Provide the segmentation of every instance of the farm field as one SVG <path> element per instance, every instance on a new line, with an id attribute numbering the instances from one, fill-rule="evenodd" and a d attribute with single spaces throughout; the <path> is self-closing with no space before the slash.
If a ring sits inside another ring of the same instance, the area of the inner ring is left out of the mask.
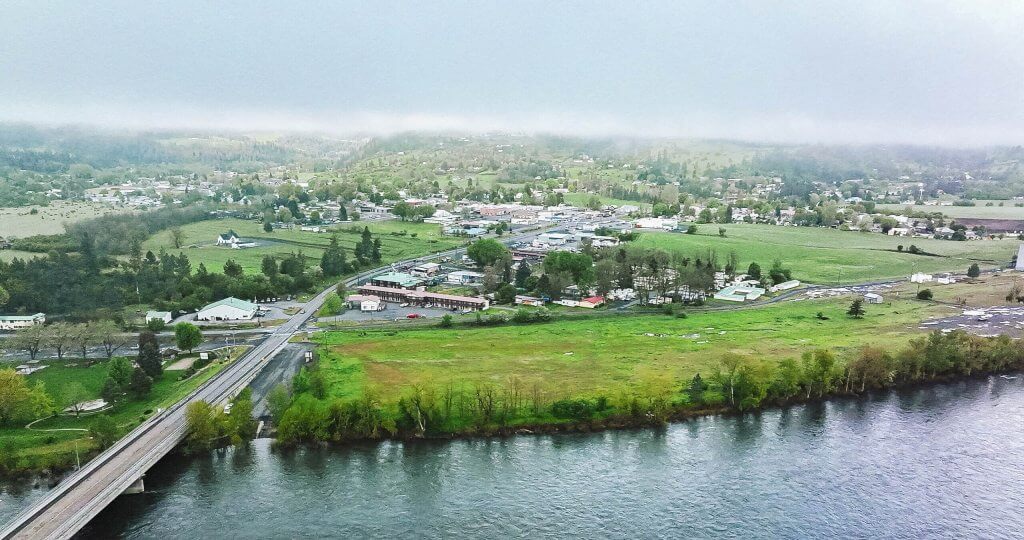
<path id="1" fill-rule="evenodd" d="M 276 230 L 270 233 L 264 232 L 260 223 L 238 219 L 217 219 L 199 222 L 183 226 L 184 242 L 182 249 L 175 249 L 168 231 L 157 233 L 144 242 L 143 249 L 157 252 L 162 248 L 171 253 L 185 252 L 194 267 L 203 262 L 210 271 L 220 271 L 227 259 L 233 259 L 248 272 L 258 272 L 264 255 L 282 255 L 299 251 L 318 260 L 331 239 L 331 232 L 318 233 L 301 231 L 297 228 L 288 230 Z M 460 239 L 442 236 L 440 225 L 394 221 L 358 222 L 336 226 L 341 245 L 349 250 L 347 254 L 350 260 L 353 256 L 351 251 L 359 240 L 363 227 L 368 226 L 374 235 L 379 235 L 382 243 L 382 259 L 384 264 L 456 247 L 464 243 Z M 235 249 L 216 246 L 215 242 L 218 235 L 233 230 L 244 239 L 257 241 L 257 248 Z"/>
<path id="2" fill-rule="evenodd" d="M 76 201 L 54 201 L 48 206 L 37 206 L 13 208 L 0 208 L 0 237 L 9 238 L 22 238 L 35 235 L 42 235 L 59 234 L 65 232 L 64 223 L 71 223 L 111 213 L 123 213 L 129 210 L 112 208 L 106 204 Z M 33 209 L 37 210 L 37 214 L 30 214 Z"/>
<path id="3" fill-rule="evenodd" d="M 972 207 L 966 206 L 936 206 L 916 205 L 880 204 L 876 207 L 881 210 L 900 211 L 909 208 L 916 212 L 940 212 L 952 218 L 1006 219 L 1024 220 L 1024 207 L 1018 207 L 1014 204 L 1022 204 L 1024 201 L 976 201 L 977 205 Z M 994 206 L 985 206 L 988 202 L 992 202 Z M 1001 202 L 1004 206 L 998 206 Z"/>
<path id="4" fill-rule="evenodd" d="M 566 320 L 545 324 L 445 330 L 436 328 L 397 331 L 342 331 L 319 334 L 321 365 L 331 397 L 356 398 L 368 392 L 387 403 L 393 403 L 414 384 L 442 389 L 449 385 L 505 384 L 513 376 L 529 387 L 536 384 L 554 397 L 617 396 L 624 392 L 648 395 L 675 391 L 698 371 L 706 376 L 717 369 L 722 354 L 732 352 L 772 360 L 798 358 L 803 352 L 827 347 L 842 357 L 868 344 L 898 348 L 920 331 L 917 322 L 932 315 L 956 311 L 949 307 L 910 300 L 898 300 L 868 307 L 866 318 L 858 320 L 844 315 L 852 298 L 796 301 L 759 308 L 721 312 L 692 313 L 686 320 L 658 315 L 576 321 Z M 819 312 L 830 319 L 821 320 L 815 315 Z"/>
<path id="5" fill-rule="evenodd" d="M 94 447 L 86 432 L 93 420 L 93 416 L 84 414 L 80 417 L 63 415 L 38 422 L 30 429 L 19 427 L 0 428 L 0 445 L 21 468 L 38 469 L 52 465 L 63 466 L 74 463 L 75 440 L 84 459 Z M 179 380 L 180 371 L 166 369 L 161 379 L 155 382 L 148 397 L 144 400 L 119 402 L 108 413 L 125 433 L 137 425 L 159 407 L 166 407 L 176 402 L 228 365 L 238 355 L 237 350 L 230 358 L 215 361 L 192 377 L 183 381 Z M 68 383 L 77 382 L 83 386 L 90 399 L 98 398 L 107 375 L 107 361 L 98 362 L 89 366 L 77 365 L 74 359 L 62 361 L 43 361 L 47 368 L 27 376 L 30 386 L 41 380 L 57 408 L 62 409 L 72 404 L 61 395 Z M 63 431 L 44 431 L 49 429 L 59 429 Z"/>
<path id="6" fill-rule="evenodd" d="M 708 249 L 715 249 L 719 261 L 723 261 L 731 251 L 735 251 L 744 270 L 751 262 L 758 262 L 764 270 L 771 266 L 773 259 L 780 259 L 784 266 L 792 269 L 793 278 L 812 283 L 833 284 L 841 277 L 843 283 L 861 282 L 879 279 L 907 277 L 915 271 L 934 272 L 942 271 L 965 272 L 973 261 L 983 268 L 1007 267 L 1020 242 L 1014 239 L 961 242 L 930 239 L 892 237 L 880 234 L 807 227 L 784 227 L 768 225 L 734 224 L 698 224 L 698 234 L 644 232 L 636 244 L 697 256 Z M 912 244 L 937 257 L 897 252 L 897 245 L 907 248 Z M 718 235 L 719 227 L 726 228 L 726 238 Z"/>

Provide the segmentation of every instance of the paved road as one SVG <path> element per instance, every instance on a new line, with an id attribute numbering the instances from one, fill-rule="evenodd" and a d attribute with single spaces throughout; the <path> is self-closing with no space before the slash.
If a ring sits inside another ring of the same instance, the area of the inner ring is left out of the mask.
<path id="1" fill-rule="evenodd" d="M 0 531 L 1 538 L 70 538 L 126 489 L 144 476 L 145 472 L 170 451 L 184 438 L 186 430 L 185 412 L 188 404 L 201 400 L 211 403 L 225 402 L 251 383 L 284 347 L 295 333 L 299 332 L 334 290 L 333 286 L 324 290 L 306 304 L 306 308 L 270 332 L 250 351 L 174 406 L 152 417 L 55 487 L 42 499 L 16 517 Z M 446 257 L 459 256 L 465 252 L 464 247 L 404 262 L 421 262 Z M 381 270 L 376 269 L 360 273 L 346 280 L 345 287 L 352 287 L 367 280 Z M 543 231 L 539 230 L 502 239 L 506 242 L 530 240 Z"/>

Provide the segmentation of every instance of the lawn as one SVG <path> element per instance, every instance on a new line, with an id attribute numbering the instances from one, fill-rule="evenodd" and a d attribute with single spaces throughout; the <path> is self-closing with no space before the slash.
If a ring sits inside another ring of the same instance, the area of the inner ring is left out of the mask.
<path id="1" fill-rule="evenodd" d="M 61 201 L 54 201 L 48 206 L 37 206 L 13 208 L 0 208 L 0 237 L 15 238 L 22 238 L 35 235 L 42 235 L 59 234 L 65 232 L 64 224 L 89 219 L 110 213 L 125 213 L 126 209 L 115 209 L 101 203 Z M 38 212 L 35 214 L 30 213 L 34 208 Z"/>
<path id="2" fill-rule="evenodd" d="M 715 371 L 722 354 L 732 352 L 773 360 L 798 357 L 805 351 L 826 347 L 844 356 L 868 343 L 897 348 L 905 343 L 910 335 L 919 333 L 918 321 L 951 308 L 906 299 L 868 307 L 865 319 L 853 319 L 844 315 L 851 298 L 789 302 L 760 308 L 720 312 L 693 313 L 686 319 L 657 315 L 575 321 L 566 320 L 545 324 L 474 329 L 428 329 L 393 331 L 342 331 L 319 334 L 321 365 L 333 397 L 354 398 L 368 391 L 386 403 L 393 402 L 415 384 L 441 389 L 450 384 L 503 386 L 510 378 L 519 378 L 526 386 L 539 385 L 553 397 L 640 394 L 674 391 L 697 372 L 705 374 Z M 822 312 L 829 320 L 818 320 L 816 313 Z"/>
<path id="3" fill-rule="evenodd" d="M 143 249 L 157 252 L 162 248 L 172 253 L 182 252 L 187 254 L 194 268 L 203 262 L 210 271 L 220 271 L 227 259 L 233 259 L 248 272 L 259 272 L 264 255 L 283 255 L 288 253 L 302 251 L 305 255 L 319 259 L 332 236 L 330 232 L 321 233 L 303 232 L 298 228 L 287 230 L 276 230 L 270 233 L 264 232 L 260 223 L 233 218 L 203 221 L 183 226 L 184 238 L 183 248 L 178 250 L 173 247 L 169 232 L 163 231 L 149 238 L 143 245 Z M 442 236 L 440 225 L 394 221 L 358 222 L 336 226 L 340 244 L 349 249 L 348 256 L 352 259 L 352 250 L 358 241 L 363 227 L 368 225 L 373 235 L 379 235 L 382 242 L 382 258 L 384 264 L 452 248 L 463 244 L 461 239 Z M 257 248 L 233 249 L 215 246 L 216 236 L 229 230 L 233 230 L 244 239 L 256 240 Z"/>
<path id="4" fill-rule="evenodd" d="M 95 449 L 94 444 L 81 429 L 88 429 L 93 420 L 91 415 L 80 416 L 62 415 L 35 423 L 32 430 L 21 427 L 0 428 L 0 444 L 4 445 L 4 450 L 12 453 L 20 468 L 32 470 L 50 466 L 64 467 L 74 463 L 74 441 L 78 439 L 78 449 L 84 458 Z M 237 350 L 229 358 L 216 361 L 186 381 L 179 380 L 182 371 L 166 370 L 162 378 L 155 382 L 149 395 L 144 400 L 129 400 L 118 402 L 108 413 L 125 433 L 136 426 L 158 409 L 170 406 L 219 372 L 239 355 Z M 99 362 L 89 366 L 71 361 L 61 362 L 44 362 L 48 367 L 27 377 L 31 385 L 41 380 L 57 407 L 62 409 L 71 403 L 60 395 L 68 383 L 75 381 L 81 383 L 91 399 L 98 398 L 107 374 L 107 362 Z M 76 431 L 42 431 L 49 429 L 68 429 Z"/>
<path id="5" fill-rule="evenodd" d="M 835 284 L 841 277 L 842 283 L 861 282 L 877 279 L 907 277 L 915 271 L 933 272 L 944 271 L 965 272 L 972 262 L 978 262 L 982 268 L 1006 267 L 1019 244 L 1017 240 L 980 240 L 965 242 L 929 239 L 892 237 L 876 233 L 855 232 L 821 228 L 742 224 L 698 224 L 698 234 L 646 232 L 635 242 L 639 245 L 681 252 L 690 256 L 698 256 L 708 249 L 715 249 L 720 263 L 724 262 L 731 251 L 735 251 L 743 270 L 752 262 L 758 262 L 765 271 L 776 257 L 792 270 L 793 277 L 806 282 Z M 912 245 L 937 256 L 914 255 L 898 251 L 899 244 L 907 248 Z M 719 227 L 726 228 L 726 238 L 718 235 Z"/>
<path id="6" fill-rule="evenodd" d="M 641 202 L 614 198 L 601 195 L 597 195 L 603 205 L 610 205 L 621 206 L 626 205 L 635 206 L 643 210 L 650 210 L 652 204 Z M 567 193 L 565 196 L 565 202 L 581 207 L 585 207 L 594 194 L 586 193 Z"/>

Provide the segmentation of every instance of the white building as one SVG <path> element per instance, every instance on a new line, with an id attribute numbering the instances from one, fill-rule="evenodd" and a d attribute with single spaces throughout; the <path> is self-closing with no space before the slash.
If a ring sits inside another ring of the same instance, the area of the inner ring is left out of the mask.
<path id="1" fill-rule="evenodd" d="M 633 224 L 635 228 L 650 229 L 675 230 L 678 226 L 678 221 L 673 219 L 659 218 L 641 218 L 634 221 Z"/>
<path id="2" fill-rule="evenodd" d="M 35 313 L 37 314 L 23 316 L 17 315 L 0 315 L 0 330 L 16 330 L 30 327 L 36 325 L 40 325 L 45 323 L 45 314 L 41 313 Z"/>
<path id="3" fill-rule="evenodd" d="M 200 321 L 218 321 L 241 320 L 251 320 L 255 315 L 259 307 L 254 303 L 230 297 L 210 304 L 201 309 L 198 313 L 196 318 Z"/>
<path id="4" fill-rule="evenodd" d="M 162 320 L 165 324 L 169 324 L 172 320 L 172 316 L 171 312 L 163 311 L 147 311 L 145 317 L 145 322 L 148 323 L 153 320 Z"/>
<path id="5" fill-rule="evenodd" d="M 933 277 L 931 274 L 919 273 L 914 273 L 910 278 L 911 283 L 925 283 L 933 281 Z"/>
<path id="6" fill-rule="evenodd" d="M 440 269 L 440 264 L 431 262 L 418 265 L 414 267 L 410 270 L 410 274 L 420 277 L 430 277 L 438 273 Z"/>
<path id="7" fill-rule="evenodd" d="M 870 304 L 881 304 L 883 301 L 883 297 L 877 293 L 864 293 L 863 297 L 864 301 Z"/>
<path id="8" fill-rule="evenodd" d="M 1024 271 L 1024 243 L 1019 248 L 1015 269 L 1018 271 Z"/>
<path id="9" fill-rule="evenodd" d="M 382 311 L 386 305 L 377 295 L 368 295 L 354 294 L 347 297 L 346 301 L 351 307 L 360 309 L 363 312 Z"/>
<path id="10" fill-rule="evenodd" d="M 221 246 L 232 246 L 240 242 L 241 239 L 233 230 L 219 235 L 218 236 L 216 241 L 216 245 Z"/>

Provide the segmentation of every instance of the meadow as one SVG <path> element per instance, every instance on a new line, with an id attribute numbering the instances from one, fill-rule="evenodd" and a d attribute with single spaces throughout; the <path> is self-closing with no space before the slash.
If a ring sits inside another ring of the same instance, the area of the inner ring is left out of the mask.
<path id="1" fill-rule="evenodd" d="M 264 255 L 278 256 L 301 251 L 305 255 L 318 260 L 331 239 L 333 231 L 319 233 L 302 231 L 297 227 L 293 229 L 277 229 L 270 233 L 263 231 L 262 224 L 252 221 L 227 218 L 203 221 L 183 226 L 184 242 L 180 250 L 174 248 L 169 231 L 162 231 L 149 238 L 143 245 L 143 250 L 152 250 L 155 254 L 162 248 L 171 253 L 186 253 L 194 267 L 203 262 L 210 271 L 220 271 L 227 259 L 233 259 L 249 273 L 259 272 Z M 457 247 L 463 243 L 462 239 L 442 236 L 440 225 L 395 221 L 359 222 L 334 226 L 341 245 L 348 250 L 347 256 L 352 260 L 352 251 L 359 240 L 363 227 L 368 226 L 372 234 L 380 237 L 382 244 L 382 262 L 385 264 Z M 232 249 L 215 245 L 217 235 L 233 230 L 245 240 L 256 240 L 257 248 Z"/>
<path id="2" fill-rule="evenodd" d="M 720 264 L 726 260 L 730 252 L 736 252 L 742 270 L 754 261 L 766 270 L 776 258 L 792 271 L 793 278 L 810 283 L 828 284 L 861 282 L 879 279 L 908 277 L 915 271 L 932 272 L 947 271 L 964 273 L 971 263 L 977 262 L 982 268 L 1007 267 L 1020 242 L 1016 240 L 981 240 L 962 242 L 924 238 L 902 238 L 873 233 L 845 231 L 822 228 L 743 224 L 702 224 L 695 235 L 679 233 L 644 232 L 637 241 L 637 245 L 681 252 L 689 256 L 697 256 L 709 249 L 715 250 Z M 899 244 L 908 249 L 911 244 L 934 256 L 913 254 L 898 251 Z M 719 227 L 726 229 L 726 237 L 718 236 Z"/>
<path id="3" fill-rule="evenodd" d="M 326 332 L 316 337 L 320 344 L 320 368 L 328 384 L 329 397 L 351 399 L 370 393 L 385 403 L 393 403 L 415 385 L 440 390 L 450 385 L 503 385 L 513 377 L 528 387 L 539 384 L 553 398 L 628 394 L 653 395 L 675 392 L 698 371 L 706 377 L 717 370 L 722 355 L 728 352 L 774 361 L 800 357 L 801 353 L 827 347 L 842 358 L 869 344 L 895 349 L 904 345 L 911 335 L 919 334 L 918 321 L 953 308 L 914 300 L 898 300 L 868 307 L 864 319 L 846 317 L 851 298 L 827 300 L 804 300 L 745 310 L 693 313 L 685 319 L 656 315 L 586 320 L 563 320 L 545 324 L 474 328 Z"/>
<path id="4" fill-rule="evenodd" d="M 101 216 L 110 213 L 125 213 L 127 209 L 115 209 L 105 204 L 80 201 L 53 201 L 50 205 L 13 208 L 0 208 L 0 238 L 22 238 L 35 235 L 43 235 L 60 234 L 65 232 L 65 223 L 72 223 Z M 37 211 L 34 215 L 31 210 Z"/>

